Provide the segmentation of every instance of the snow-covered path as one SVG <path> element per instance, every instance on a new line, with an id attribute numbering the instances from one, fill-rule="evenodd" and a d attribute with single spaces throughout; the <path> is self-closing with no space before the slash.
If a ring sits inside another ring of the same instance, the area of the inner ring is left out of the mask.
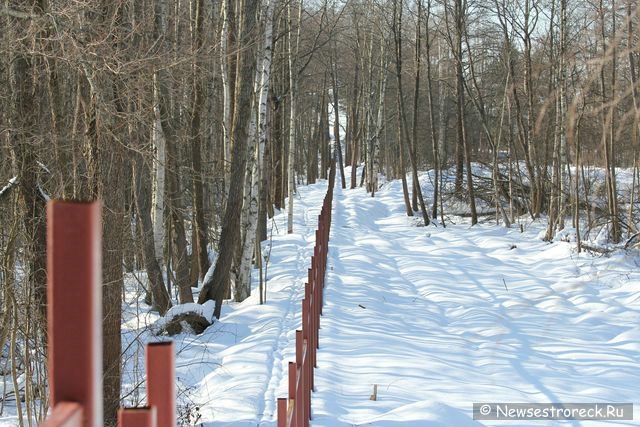
<path id="1" fill-rule="evenodd" d="M 361 189 L 336 190 L 325 299 L 312 408 L 314 426 L 369 425 L 381 426 L 434 425 L 451 426 L 482 425 L 472 419 L 473 402 L 635 402 L 638 420 L 640 343 L 640 276 L 622 256 L 600 259 L 572 252 L 573 245 L 563 242 L 549 244 L 535 238 L 535 227 L 526 233 L 489 224 L 476 226 L 414 227 L 404 214 L 397 183 L 391 183 L 373 199 Z M 553 425 L 551 421 L 521 421 L 519 425 Z M 586 421 L 565 421 L 563 425 L 596 425 Z M 369 400 L 375 384 L 378 400 Z M 482 421 L 493 426 L 497 421 Z"/>

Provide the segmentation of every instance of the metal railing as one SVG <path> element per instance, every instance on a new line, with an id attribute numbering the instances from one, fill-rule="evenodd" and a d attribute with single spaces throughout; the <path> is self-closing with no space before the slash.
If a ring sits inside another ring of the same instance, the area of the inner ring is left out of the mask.
<path id="1" fill-rule="evenodd" d="M 102 231 L 100 202 L 84 203 L 53 201 L 47 205 L 48 361 L 51 412 L 39 427 L 103 427 L 102 363 L 102 320 L 101 237 Z M 315 245 L 302 304 L 302 329 L 296 332 L 296 361 L 289 363 L 289 397 L 278 399 L 278 426 L 308 427 L 311 414 L 311 392 L 314 387 L 313 371 L 316 365 L 316 351 L 319 345 L 318 334 L 322 309 L 324 278 L 326 269 L 335 173 L 335 160 L 329 176 L 329 185 L 318 220 Z M 118 414 L 118 426 L 123 427 L 174 427 L 176 422 L 175 369 L 175 350 L 172 341 L 147 344 L 146 359 L 147 406 L 138 408 L 120 408 Z"/>
<path id="2" fill-rule="evenodd" d="M 47 205 L 47 216 L 48 344 L 48 364 L 51 413 L 39 427 L 103 427 L 102 351 L 101 208 L 100 202 L 84 203 L 53 201 Z M 146 358 L 147 408 L 120 408 L 118 415 L 118 424 L 122 427 L 172 427 L 176 426 L 175 379 L 175 351 L 172 341 L 147 344 Z"/>

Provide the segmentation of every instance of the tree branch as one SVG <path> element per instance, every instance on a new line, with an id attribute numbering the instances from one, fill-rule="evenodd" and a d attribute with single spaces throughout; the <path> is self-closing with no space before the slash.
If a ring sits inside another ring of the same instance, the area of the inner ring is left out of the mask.
<path id="1" fill-rule="evenodd" d="M 7 185 L 0 189 L 0 200 L 7 194 L 8 194 L 10 189 L 15 185 L 18 183 L 18 177 L 16 176 L 9 180 L 9 181 Z"/>

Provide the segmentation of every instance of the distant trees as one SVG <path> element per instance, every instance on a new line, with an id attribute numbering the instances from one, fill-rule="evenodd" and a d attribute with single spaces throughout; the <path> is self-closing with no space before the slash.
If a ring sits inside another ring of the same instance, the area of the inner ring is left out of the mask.
<path id="1" fill-rule="evenodd" d="M 508 227 L 524 211 L 533 219 L 548 219 L 547 240 L 563 228 L 570 212 L 574 228 L 580 228 L 578 211 L 590 225 L 583 232 L 608 227 L 611 241 L 619 241 L 624 233 L 635 229 L 631 203 L 620 209 L 622 193 L 616 178 L 617 168 L 635 166 L 637 131 L 637 37 L 638 9 L 633 2 L 604 1 L 588 5 L 570 0 L 520 1 L 497 0 L 483 3 L 470 1 L 414 3 L 395 1 L 383 3 L 362 2 L 348 3 L 340 14 L 334 35 L 339 41 L 327 45 L 329 58 L 342 58 L 332 62 L 332 76 L 337 76 L 338 108 L 344 112 L 345 133 L 339 135 L 346 154 L 346 164 L 363 166 L 367 190 L 374 194 L 377 174 L 415 181 L 414 169 L 432 169 L 434 194 L 430 198 L 432 218 L 436 216 L 443 199 L 459 199 L 475 224 L 480 210 L 494 210 Z M 404 202 L 408 216 L 418 210 L 418 192 L 410 192 L 407 181 Z M 443 170 L 455 166 L 455 187 L 441 181 Z M 491 179 L 475 175 L 474 168 L 478 163 L 488 163 Z M 360 25 L 364 16 L 375 34 L 371 34 Z M 625 188 L 626 200 L 631 200 L 635 190 Z M 605 173 L 593 181 L 598 166 Z M 351 186 L 356 185 L 355 170 L 351 170 Z M 375 39 L 377 50 L 367 47 Z"/>

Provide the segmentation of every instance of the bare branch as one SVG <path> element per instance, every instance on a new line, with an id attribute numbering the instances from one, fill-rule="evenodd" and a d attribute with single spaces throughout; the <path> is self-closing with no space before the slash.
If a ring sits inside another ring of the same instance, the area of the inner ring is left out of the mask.
<path id="1" fill-rule="evenodd" d="M 8 194 L 10 189 L 18 183 L 18 177 L 16 176 L 9 180 L 9 182 L 4 187 L 0 189 L 0 200 L 7 194 Z"/>
<path id="2" fill-rule="evenodd" d="M 1 14 L 20 19 L 33 19 L 37 17 L 38 15 L 33 13 L 25 12 L 13 9 L 12 9 L 7 5 L 3 5 L 1 6 L 0 7 L 0 14 Z"/>

